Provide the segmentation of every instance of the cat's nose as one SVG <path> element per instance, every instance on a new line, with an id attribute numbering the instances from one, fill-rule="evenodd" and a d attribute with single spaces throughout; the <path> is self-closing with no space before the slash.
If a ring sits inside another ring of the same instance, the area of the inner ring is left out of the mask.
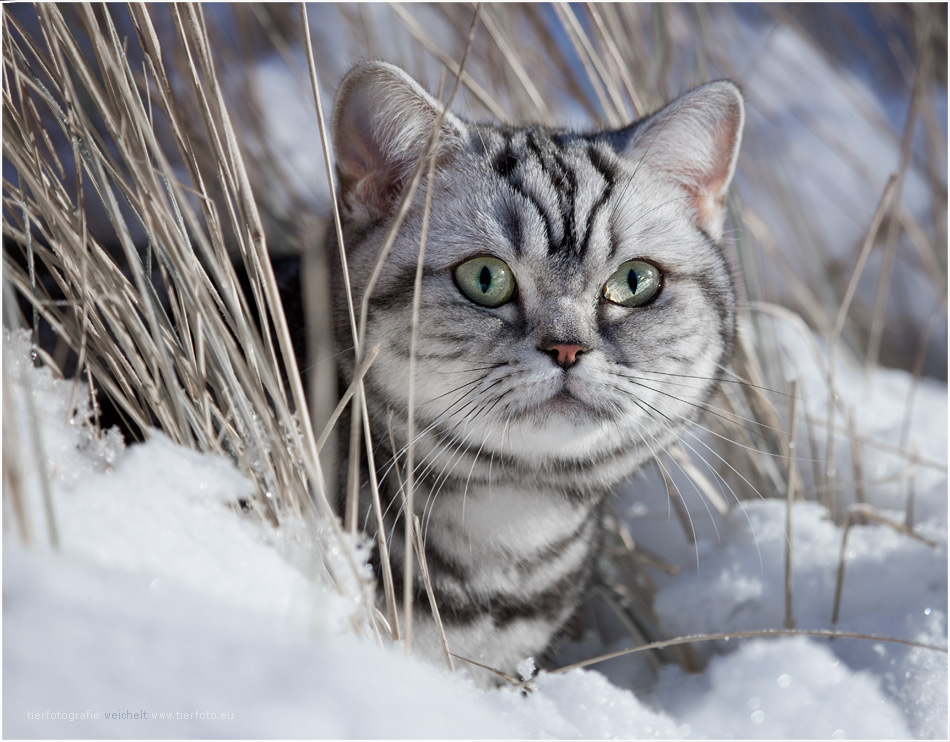
<path id="1" fill-rule="evenodd" d="M 562 368 L 567 369 L 575 365 L 578 361 L 580 355 L 589 351 L 590 347 L 585 345 L 574 343 L 562 343 L 552 342 L 539 346 L 539 350 L 548 355 Z"/>

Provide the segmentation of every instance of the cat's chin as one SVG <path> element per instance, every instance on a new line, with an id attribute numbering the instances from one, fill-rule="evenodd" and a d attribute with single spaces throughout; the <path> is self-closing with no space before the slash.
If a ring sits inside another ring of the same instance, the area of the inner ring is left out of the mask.
<path id="1" fill-rule="evenodd" d="M 534 416 L 526 416 L 521 425 L 522 436 L 509 435 L 509 439 L 513 444 L 518 438 L 524 441 L 523 449 L 519 453 L 524 459 L 539 462 L 566 457 L 571 458 L 585 455 L 601 446 L 604 433 L 603 427 L 597 424 L 588 408 L 578 412 L 580 403 L 573 401 L 565 403 L 558 402 L 558 407 L 564 406 L 556 411 L 550 407 Z"/>
<path id="2" fill-rule="evenodd" d="M 506 440 L 513 443 L 521 439 L 525 444 L 520 454 L 530 459 L 566 456 L 572 457 L 592 450 L 601 444 L 606 431 L 603 422 L 603 412 L 579 398 L 566 389 L 561 389 L 549 397 L 522 411 L 511 431 L 520 430 L 520 435 L 507 435 Z"/>

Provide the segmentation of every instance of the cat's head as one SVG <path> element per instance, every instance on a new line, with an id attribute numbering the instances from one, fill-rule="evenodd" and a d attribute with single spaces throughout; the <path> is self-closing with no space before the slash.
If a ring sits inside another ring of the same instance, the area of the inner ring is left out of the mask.
<path id="1" fill-rule="evenodd" d="M 377 274 L 369 301 L 365 348 L 380 344 L 380 352 L 367 378 L 367 394 L 377 417 L 387 415 L 401 445 L 408 396 L 413 298 L 421 239 L 425 237 L 415 354 L 417 431 L 427 431 L 420 444 L 431 449 L 434 442 L 535 465 L 590 461 L 611 451 L 638 464 L 684 425 L 708 399 L 730 353 L 735 323 L 733 282 L 722 249 L 725 194 L 735 168 L 743 122 L 743 99 L 734 84 L 719 81 L 694 89 L 660 111 L 622 129 L 582 134 L 536 127 L 521 128 L 470 123 L 447 111 L 400 68 L 376 62 L 358 65 L 344 78 L 334 107 L 333 134 L 344 239 L 357 321 L 371 275 Z M 418 168 L 419 186 L 379 271 L 376 265 Z M 336 332 L 343 348 L 352 344 L 350 314 L 338 279 Z"/>

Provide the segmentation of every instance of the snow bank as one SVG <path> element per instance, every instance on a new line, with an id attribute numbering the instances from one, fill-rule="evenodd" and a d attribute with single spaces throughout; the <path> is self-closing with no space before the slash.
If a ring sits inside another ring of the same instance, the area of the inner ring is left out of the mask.
<path id="1" fill-rule="evenodd" d="M 27 502 L 32 546 L 25 547 L 18 536 L 10 497 L 4 496 L 3 732 L 6 737 L 49 738 L 325 737 L 330 738 L 856 738 L 945 737 L 948 693 L 946 655 L 882 642 L 790 638 L 697 644 L 710 663 L 699 676 L 665 666 L 654 681 L 636 684 L 636 696 L 591 669 L 537 676 L 526 695 L 512 687 L 483 692 L 467 680 L 347 633 L 356 602 L 328 589 L 306 565 L 302 528 L 271 529 L 232 505 L 252 487 L 229 461 L 183 449 L 157 433 L 146 443 L 126 448 L 113 434 L 98 438 L 87 424 L 88 405 L 72 418 L 67 413 L 74 386 L 31 366 L 27 336 L 17 333 L 4 338 L 5 412 L 6 444 L 18 448 L 21 490 Z M 783 613 L 784 503 L 746 502 L 694 547 L 684 544 L 679 524 L 649 524 L 655 539 L 667 539 L 684 572 L 661 587 L 655 605 L 667 627 L 686 633 L 781 626 Z M 852 528 L 839 628 L 891 635 L 946 646 L 946 516 L 945 471 L 917 490 L 929 535 L 940 536 L 937 549 L 878 525 Z M 801 503 L 795 511 L 795 618 L 801 627 L 828 627 L 842 530 L 814 503 Z M 60 548 L 49 548 L 33 430 L 41 440 Z M 946 388 L 922 391 L 921 409 L 946 413 Z M 895 376 L 873 388 L 903 401 L 909 379 Z M 875 397 L 876 414 L 861 424 L 894 423 L 885 403 Z M 84 400 L 89 392 L 80 384 L 74 398 Z"/>
<path id="2" fill-rule="evenodd" d="M 463 734 L 483 739 L 513 736 L 503 720 L 460 682 L 447 682 L 437 670 L 344 635 L 314 637 L 265 616 L 218 601 L 174 583 L 157 589 L 148 574 L 103 568 L 63 554 L 25 553 L 9 548 L 4 553 L 4 736 L 30 738 L 210 738 L 439 738 Z"/>
<path id="3" fill-rule="evenodd" d="M 716 738 L 729 732 L 739 738 L 830 737 L 838 729 L 842 738 L 900 738 L 910 736 L 940 738 L 946 731 L 947 655 L 890 643 L 842 639 L 834 640 L 795 638 L 696 645 L 705 656 L 735 648 L 734 654 L 713 657 L 702 679 L 665 667 L 655 698 L 664 710 Z M 657 595 L 654 606 L 664 626 L 676 634 L 713 633 L 784 626 L 785 504 L 774 501 L 748 503 L 729 518 L 722 545 L 707 540 L 700 545 L 700 569 L 681 575 Z M 851 529 L 840 618 L 835 628 L 914 640 L 939 646 L 947 646 L 946 549 L 935 549 L 882 526 L 870 525 Z M 794 574 L 793 609 L 797 627 L 826 629 L 830 624 L 842 532 L 816 503 L 801 503 L 795 508 L 793 556 Z M 771 705 L 766 722 L 745 705 L 767 694 Z M 782 675 L 795 679 L 796 693 L 780 693 L 775 684 Z M 686 708 L 681 699 L 685 688 L 687 699 L 701 697 L 702 707 Z M 807 718 L 795 713 L 809 697 Z M 707 706 L 718 709 L 718 719 L 710 720 Z M 926 706 L 917 703 L 922 696 L 928 698 Z"/>
<path id="4" fill-rule="evenodd" d="M 797 628 L 836 629 L 906 639 L 940 647 L 947 647 L 947 387 L 925 379 L 911 394 L 914 382 L 907 373 L 877 368 L 865 384 L 864 372 L 841 353 L 834 370 L 838 409 L 834 464 L 820 467 L 834 471 L 836 517 L 816 502 L 797 502 L 793 520 L 793 617 Z M 664 668 L 653 699 L 664 711 L 688 724 L 693 733 L 754 738 L 799 737 L 947 738 L 947 654 L 885 642 L 788 638 L 696 644 L 694 649 L 711 663 L 701 677 L 689 677 L 676 668 Z M 665 495 L 651 504 L 652 517 L 627 519 L 634 539 L 678 565 L 682 572 L 674 578 L 663 578 L 653 605 L 662 625 L 673 634 L 711 633 L 783 627 L 785 612 L 786 503 L 780 499 L 738 501 L 724 520 L 712 516 L 693 497 L 689 504 L 698 538 L 695 545 L 688 543 L 678 522 L 666 518 Z M 799 379 L 803 413 L 822 419 L 828 415 L 827 350 L 786 323 L 776 322 L 771 329 L 789 376 Z M 915 534 L 936 545 L 872 522 L 853 526 L 848 534 L 839 619 L 831 623 L 844 523 L 858 488 L 859 475 L 865 502 L 896 523 L 904 524 L 909 491 L 914 490 L 913 525 Z M 814 492 L 806 423 L 800 416 L 796 449 L 806 476 L 805 489 Z M 785 713 L 805 703 L 775 689 L 777 677 L 792 676 L 808 700 L 808 716 Z M 855 433 L 863 440 L 860 472 L 856 473 L 843 409 L 853 413 Z M 929 465 L 917 467 L 893 450 L 906 423 L 909 443 Z M 826 453 L 826 429 L 812 425 L 819 457 Z M 631 487 L 627 501 L 651 491 Z M 767 690 L 773 707 L 757 706 Z"/>
<path id="5" fill-rule="evenodd" d="M 713 738 L 738 739 L 898 739 L 911 737 L 899 707 L 882 693 L 879 680 L 867 672 L 851 672 L 827 646 L 801 637 L 789 637 L 775 640 L 753 640 L 739 644 L 734 653 L 714 658 L 703 675 L 686 676 L 670 666 L 663 669 L 655 694 L 664 707 L 683 722 L 682 733 L 698 730 Z"/>

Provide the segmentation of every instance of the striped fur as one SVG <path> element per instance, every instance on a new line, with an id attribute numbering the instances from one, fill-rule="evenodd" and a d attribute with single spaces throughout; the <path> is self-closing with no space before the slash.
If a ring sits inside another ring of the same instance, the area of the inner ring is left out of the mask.
<path id="1" fill-rule="evenodd" d="M 365 382 L 386 524 L 391 539 L 393 571 L 400 578 L 403 552 L 399 487 L 407 440 L 411 308 L 426 189 L 431 189 L 432 207 L 425 257 L 416 363 L 416 512 L 423 524 L 428 565 L 452 652 L 509 672 L 520 659 L 545 652 L 582 600 L 600 539 L 602 506 L 608 491 L 676 438 L 709 400 L 729 359 L 735 324 L 733 283 L 722 249 L 724 195 L 735 165 L 743 119 L 742 98 L 731 83 L 714 83 L 694 90 L 656 114 L 618 131 L 581 134 L 538 127 L 515 128 L 471 123 L 445 112 L 438 138 L 438 165 L 432 183 L 422 182 L 371 297 L 366 345 L 382 348 Z M 439 104 L 401 70 L 380 62 L 356 66 L 342 82 L 334 112 L 334 137 L 347 258 L 357 307 L 407 182 L 439 119 Z M 514 300 L 494 309 L 473 303 L 454 284 L 453 269 L 464 260 L 485 254 L 506 261 L 518 282 Z M 655 301 L 629 309 L 603 300 L 602 287 L 622 262 L 645 259 L 661 270 L 663 285 Z M 572 343 L 589 349 L 565 370 L 544 349 L 552 343 Z M 342 351 L 353 345 L 343 290 L 335 296 L 338 341 Z M 437 647 L 422 591 L 417 598 L 423 643 Z M 372 532 L 366 497 L 362 523 Z"/>

